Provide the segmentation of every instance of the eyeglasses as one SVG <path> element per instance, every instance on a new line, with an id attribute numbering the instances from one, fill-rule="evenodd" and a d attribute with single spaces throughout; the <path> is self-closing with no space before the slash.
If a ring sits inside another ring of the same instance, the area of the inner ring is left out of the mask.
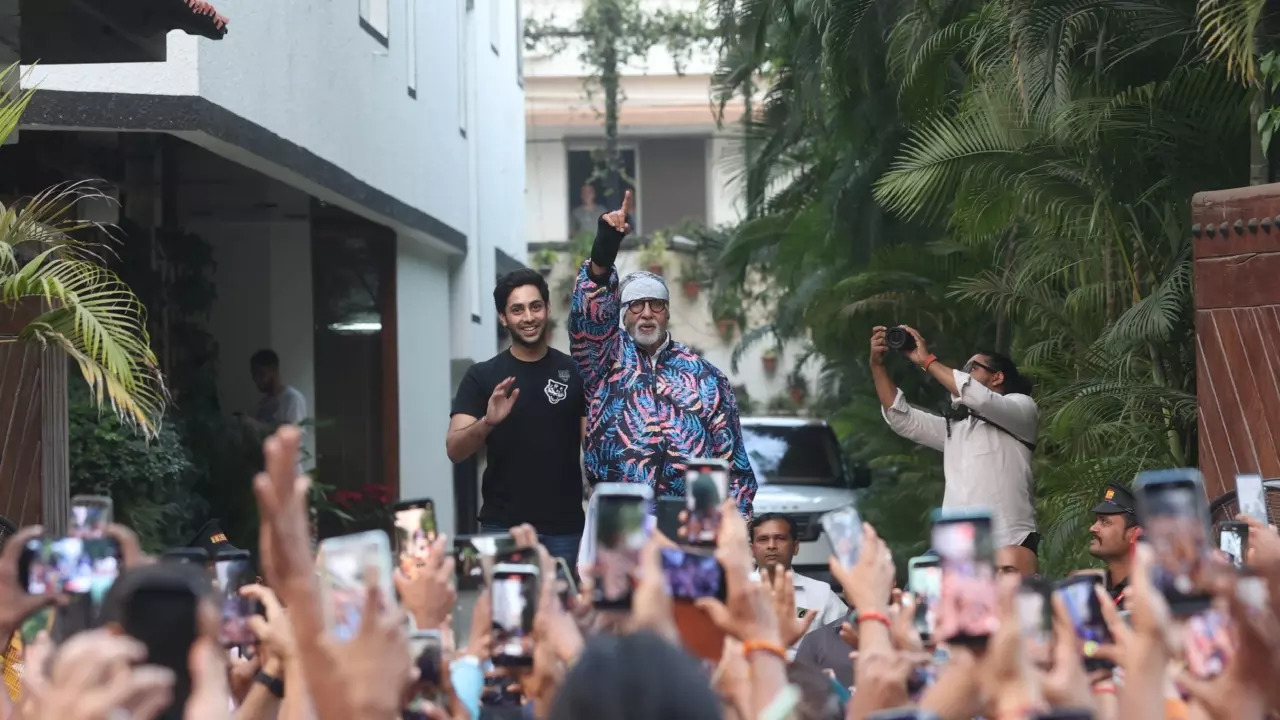
<path id="1" fill-rule="evenodd" d="M 641 299 L 633 301 L 627 304 L 627 311 L 631 314 L 641 314 L 643 311 L 646 304 L 653 313 L 661 313 L 667 310 L 669 303 L 665 300 L 650 298 L 648 299 Z"/>
<path id="2" fill-rule="evenodd" d="M 970 375 L 975 367 L 984 369 L 989 373 L 994 373 L 995 371 L 991 368 L 983 363 L 974 360 L 970 360 L 963 366 L 962 371 Z"/>

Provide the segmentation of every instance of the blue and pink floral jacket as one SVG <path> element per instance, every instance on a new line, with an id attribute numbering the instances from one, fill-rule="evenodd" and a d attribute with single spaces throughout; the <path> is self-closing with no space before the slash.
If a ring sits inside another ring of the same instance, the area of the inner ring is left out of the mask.
<path id="1" fill-rule="evenodd" d="M 742 514 L 749 519 L 757 484 L 744 447 L 735 397 L 727 377 L 717 368 L 680 343 L 669 341 L 654 359 L 640 349 L 620 326 L 621 306 L 616 268 L 605 285 L 596 283 L 589 274 L 590 260 L 581 267 L 572 299 L 569 326 L 571 354 L 579 370 L 589 405 L 584 455 L 587 477 L 592 485 L 601 482 L 648 483 L 656 496 L 685 494 L 684 478 L 688 460 L 716 457 L 730 465 L 730 496 L 736 497 Z"/>

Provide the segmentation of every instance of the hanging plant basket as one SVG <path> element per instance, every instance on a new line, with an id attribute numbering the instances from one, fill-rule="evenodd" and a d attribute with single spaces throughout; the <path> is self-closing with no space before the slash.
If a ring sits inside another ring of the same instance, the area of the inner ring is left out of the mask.
<path id="1" fill-rule="evenodd" d="M 765 372 L 768 376 L 772 376 L 776 374 L 778 368 L 779 360 L 776 355 L 764 355 L 761 359 L 762 365 Z"/>
<path id="2" fill-rule="evenodd" d="M 807 396 L 807 392 L 805 388 L 797 386 L 793 386 L 788 389 L 788 391 L 793 402 L 797 405 L 803 405 Z"/>
<path id="3" fill-rule="evenodd" d="M 687 280 L 682 283 L 682 289 L 685 296 L 691 300 L 696 300 L 699 296 L 701 288 L 701 283 L 691 280 Z"/>
<path id="4" fill-rule="evenodd" d="M 722 339 L 728 341 L 732 339 L 738 328 L 736 320 L 729 318 L 717 319 L 717 329 Z"/>
<path id="5" fill-rule="evenodd" d="M 664 268 L 662 264 L 652 263 L 648 265 L 647 270 L 651 273 L 661 276 L 664 274 Z"/>

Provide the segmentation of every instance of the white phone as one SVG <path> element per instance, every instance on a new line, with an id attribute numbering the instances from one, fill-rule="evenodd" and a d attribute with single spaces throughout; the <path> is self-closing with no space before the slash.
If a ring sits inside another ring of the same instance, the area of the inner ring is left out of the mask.
<path id="1" fill-rule="evenodd" d="M 384 602 L 390 604 L 396 600 L 392 577 L 392 557 L 389 539 L 384 531 L 374 530 L 360 533 L 326 539 L 320 543 L 317 559 L 321 576 L 320 588 L 322 605 L 327 626 L 338 641 L 347 642 L 354 638 L 360 627 L 365 606 L 366 588 L 365 573 L 370 567 L 377 568 L 379 588 Z"/>
<path id="2" fill-rule="evenodd" d="M 1251 517 L 1265 525 L 1269 523 L 1265 492 L 1262 477 L 1256 474 L 1243 474 L 1236 476 L 1236 488 L 1238 505 L 1241 513 L 1247 516 Z"/>

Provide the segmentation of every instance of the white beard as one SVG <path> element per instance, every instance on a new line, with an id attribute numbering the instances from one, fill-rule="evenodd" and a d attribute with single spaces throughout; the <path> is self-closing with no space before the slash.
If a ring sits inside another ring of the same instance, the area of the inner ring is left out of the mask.
<path id="1" fill-rule="evenodd" d="M 633 340 L 639 345 L 643 347 L 653 346 L 661 343 L 666 334 L 660 329 L 655 329 L 651 331 L 641 331 L 638 327 L 631 332 Z"/>

